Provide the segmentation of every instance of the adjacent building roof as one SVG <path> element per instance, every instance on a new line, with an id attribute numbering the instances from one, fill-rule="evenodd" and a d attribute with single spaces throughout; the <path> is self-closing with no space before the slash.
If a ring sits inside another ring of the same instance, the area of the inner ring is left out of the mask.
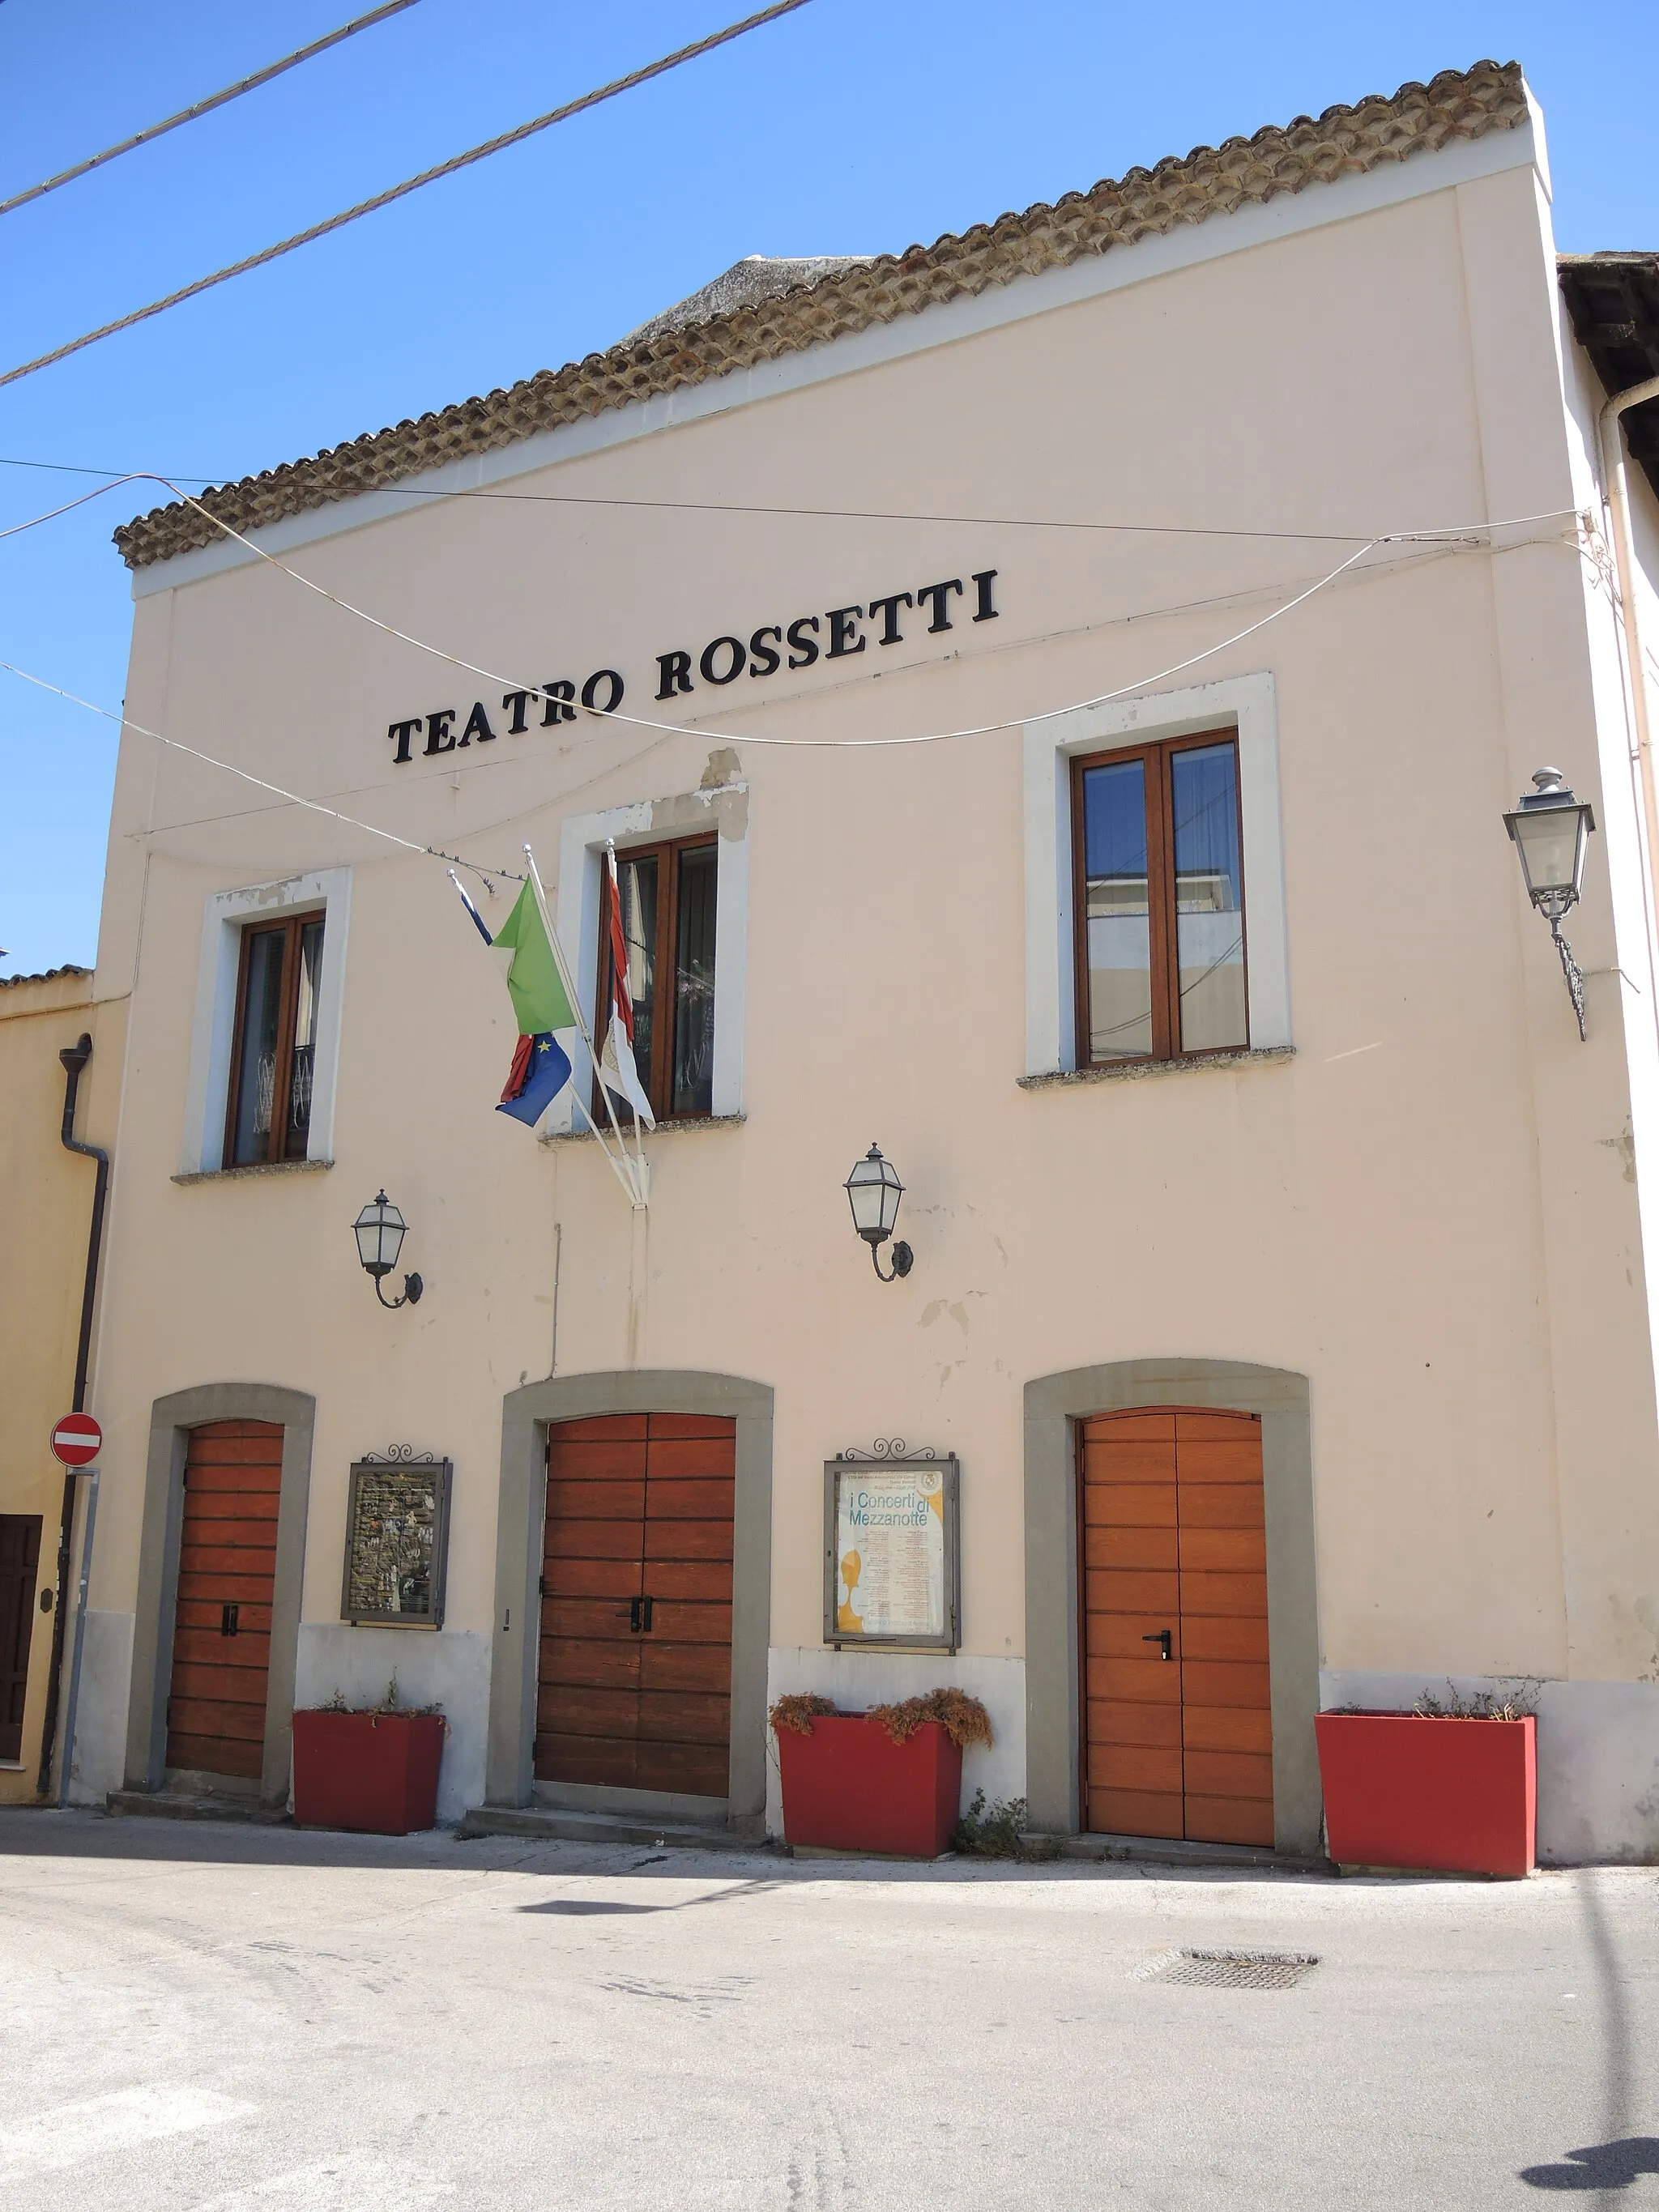
<path id="1" fill-rule="evenodd" d="M 1659 252 L 1604 252 L 1592 254 L 1559 257 L 1559 279 L 1576 334 L 1610 397 L 1659 375 Z M 1659 494 L 1659 398 L 1632 409 L 1624 419 L 1630 454 L 1643 466 L 1656 491 Z"/>
<path id="2" fill-rule="evenodd" d="M 799 258 L 777 258 L 753 255 L 744 258 L 702 288 L 627 334 L 620 344 L 630 346 L 732 313 L 741 307 L 757 304 L 854 268 L 868 265 L 870 256 L 825 256 Z"/>
<path id="3" fill-rule="evenodd" d="M 501 447 L 552 428 L 804 349 L 929 307 L 1243 207 L 1522 124 L 1528 112 L 1520 65 L 1482 61 L 1471 69 L 1272 127 L 1125 176 L 896 255 L 760 265 L 811 272 L 781 286 L 741 283 L 747 262 L 604 353 L 202 495 L 208 512 L 244 532 L 400 481 L 450 461 Z M 177 502 L 152 511 L 115 532 L 115 544 L 135 569 L 216 541 L 211 521 Z"/>

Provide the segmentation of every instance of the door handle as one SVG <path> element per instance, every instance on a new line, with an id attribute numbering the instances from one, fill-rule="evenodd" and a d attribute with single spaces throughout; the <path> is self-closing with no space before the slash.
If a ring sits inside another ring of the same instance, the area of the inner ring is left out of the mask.
<path id="1" fill-rule="evenodd" d="M 1168 1627 L 1158 1631 L 1144 1635 L 1140 1640 L 1160 1644 L 1160 1658 L 1168 1662 L 1172 1657 L 1172 1632 Z"/>
<path id="2" fill-rule="evenodd" d="M 221 1633 L 222 1637 L 235 1637 L 239 1632 L 239 1607 L 236 1603 L 228 1602 L 222 1606 Z"/>
<path id="3" fill-rule="evenodd" d="M 630 1600 L 628 1614 L 631 1632 L 639 1633 L 641 1626 L 641 1599 L 636 1595 Z"/>

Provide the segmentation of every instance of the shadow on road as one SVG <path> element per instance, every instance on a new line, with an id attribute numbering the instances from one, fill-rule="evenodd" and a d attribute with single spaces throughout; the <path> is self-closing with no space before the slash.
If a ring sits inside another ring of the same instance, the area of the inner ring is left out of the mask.
<path id="1" fill-rule="evenodd" d="M 1602 2020 L 1604 2124 L 1610 2137 L 1604 2142 L 1566 2152 L 1563 2162 L 1522 2168 L 1518 2178 L 1534 2188 L 1559 2191 L 1612 2192 L 1626 2189 L 1644 2174 L 1659 2174 L 1659 2138 L 1626 2134 L 1634 2116 L 1630 2014 L 1624 1978 L 1596 1875 L 1589 1874 L 1578 1890 L 1588 1943 L 1598 1983 Z"/>
<path id="2" fill-rule="evenodd" d="M 1570 2151 L 1564 2155 L 1567 2162 L 1541 2165 L 1522 2169 L 1519 2179 L 1540 2190 L 1586 2191 L 1627 2188 L 1642 2175 L 1659 2174 L 1659 2137 L 1631 2137 Z"/>
<path id="3" fill-rule="evenodd" d="M 462 1838 L 443 1828 L 397 1838 L 229 1821 L 110 1817 L 90 1808 L 0 1808 L 0 1863 L 9 1857 L 283 1867 L 345 1867 L 394 1870 L 469 1868 L 529 1875 L 562 1873 L 606 1877 L 646 1872 L 660 1879 L 720 1879 L 750 1887 L 763 1871 L 764 1882 L 978 1884 L 1148 1881 L 1328 1888 L 1337 1877 L 1301 1869 L 1224 1865 L 1178 1868 L 1152 1861 L 1008 1861 L 961 1857 L 927 1861 L 831 1856 L 796 1858 L 764 1844 L 740 1850 L 651 1852 L 643 1846 L 517 1836 Z M 1346 1887 L 1374 1886 L 1350 1877 Z"/>

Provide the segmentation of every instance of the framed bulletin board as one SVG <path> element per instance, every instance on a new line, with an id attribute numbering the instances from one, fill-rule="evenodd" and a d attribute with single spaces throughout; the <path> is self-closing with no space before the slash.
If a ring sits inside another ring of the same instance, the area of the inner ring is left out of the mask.
<path id="1" fill-rule="evenodd" d="M 341 1617 L 350 1623 L 439 1629 L 443 1619 L 453 1462 L 411 1454 L 406 1456 L 370 1457 L 351 1464 Z"/>
<path id="2" fill-rule="evenodd" d="M 824 1641 L 836 1648 L 892 1647 L 955 1651 L 960 1644 L 959 1524 L 959 1463 L 955 1455 L 899 1456 L 879 1447 L 869 1455 L 848 1454 L 825 1463 Z"/>

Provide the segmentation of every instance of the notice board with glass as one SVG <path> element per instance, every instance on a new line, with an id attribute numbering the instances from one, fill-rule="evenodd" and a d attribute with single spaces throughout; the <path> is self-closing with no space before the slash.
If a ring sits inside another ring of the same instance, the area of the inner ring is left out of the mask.
<path id="1" fill-rule="evenodd" d="M 341 1618 L 351 1623 L 441 1629 L 444 1609 L 452 1462 L 410 1455 L 407 1457 L 369 1458 L 351 1464 Z"/>
<path id="2" fill-rule="evenodd" d="M 955 1651 L 960 1644 L 959 1533 L 959 1462 L 954 1455 L 901 1457 L 878 1451 L 867 1455 L 847 1455 L 825 1463 L 824 1641 L 838 1648 L 889 1646 Z"/>

